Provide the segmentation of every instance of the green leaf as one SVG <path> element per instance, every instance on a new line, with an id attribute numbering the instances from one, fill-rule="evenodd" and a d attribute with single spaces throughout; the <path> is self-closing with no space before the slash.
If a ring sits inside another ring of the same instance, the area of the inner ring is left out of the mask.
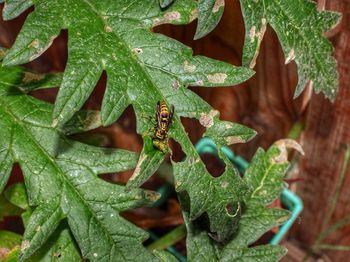
<path id="1" fill-rule="evenodd" d="M 129 180 L 126 188 L 134 188 L 138 187 L 144 183 L 150 176 L 154 174 L 163 161 L 165 156 L 165 153 L 159 150 L 154 150 L 152 140 L 146 137 L 144 140 L 144 146 L 139 159 L 137 165 L 133 174 Z"/>
<path id="2" fill-rule="evenodd" d="M 32 0 L 5 0 L 5 5 L 3 11 L 3 16 L 4 20 L 9 20 L 13 19 L 17 17 L 27 9 L 34 4 Z"/>
<path id="3" fill-rule="evenodd" d="M 229 251 L 225 253 L 219 261 L 226 262 L 232 261 L 243 262 L 253 262 L 257 261 L 262 262 L 269 262 L 278 261 L 287 253 L 286 249 L 280 246 L 274 245 L 262 245 L 254 247 L 241 249 L 239 250 L 226 250 Z"/>
<path id="4" fill-rule="evenodd" d="M 21 242 L 21 236 L 15 233 L 9 231 L 1 230 L 0 231 L 0 249 L 1 251 L 0 258 L 2 262 L 16 262 L 18 253 L 19 246 Z"/>
<path id="5" fill-rule="evenodd" d="M 0 221 L 1 221 L 5 218 L 3 217 L 12 216 L 19 216 L 23 211 L 18 207 L 14 205 L 10 202 L 1 194 L 0 197 Z"/>
<path id="6" fill-rule="evenodd" d="M 39 89 L 43 89 L 56 87 L 60 86 L 60 85 L 62 81 L 62 74 L 58 73 L 53 74 L 40 74 L 26 71 L 23 80 L 23 84 L 20 88 L 24 93 L 28 93 L 35 90 Z"/>
<path id="7" fill-rule="evenodd" d="M 160 259 L 160 261 L 165 262 L 178 262 L 178 261 L 173 255 L 168 252 L 160 250 L 154 250 L 153 253 L 154 253 L 156 257 Z"/>
<path id="8" fill-rule="evenodd" d="M 188 157 L 185 161 L 178 163 L 173 163 L 176 181 L 175 185 L 178 192 L 186 191 L 190 199 L 190 210 L 189 219 L 193 221 L 205 212 L 208 216 L 210 221 L 210 236 L 219 242 L 227 241 L 237 229 L 238 223 L 241 213 L 241 203 L 248 190 L 247 186 L 241 178 L 231 163 L 226 157 L 222 155 L 226 165 L 225 172 L 219 177 L 215 178 L 209 175 L 209 177 L 203 175 L 206 171 L 199 162 Z"/>
<path id="9" fill-rule="evenodd" d="M 29 262 L 34 262 L 41 261 L 39 262 L 52 261 L 80 261 L 80 255 L 66 223 L 62 223 L 58 228 L 50 237 L 42 246 L 39 250 L 34 253 L 30 258 L 25 261 Z M 27 229 L 26 234 L 28 234 L 28 226 L 30 232 L 30 224 L 28 225 L 30 217 L 32 213 L 29 206 L 24 184 L 20 183 L 17 183 L 6 189 L 5 194 L 6 198 L 10 200 L 14 204 L 26 210 L 22 215 L 23 223 Z M 22 237 L 18 235 L 15 235 L 16 242 L 6 258 L 5 261 L 18 261 L 18 256 L 20 252 L 20 246 Z M 0 244 L 3 248 L 2 239 L 2 232 L 0 232 Z M 36 231 L 40 231 L 45 229 L 41 228 L 36 228 Z M 23 242 L 22 247 L 26 246 L 27 242 Z"/>
<path id="10" fill-rule="evenodd" d="M 188 261 L 195 262 L 208 262 L 217 261 L 218 257 L 216 253 L 216 248 L 213 243 L 213 239 L 208 236 L 206 221 L 200 219 L 193 221 L 189 218 L 190 214 L 190 201 L 187 193 L 182 192 L 182 193 L 177 194 L 182 208 L 183 216 L 185 222 L 187 234 L 186 240 L 187 256 Z"/>
<path id="11" fill-rule="evenodd" d="M 21 248 L 21 259 L 26 259 L 42 246 L 47 239 L 52 235 L 62 219 L 66 218 L 69 226 L 82 252 L 82 255 L 92 261 L 104 261 L 119 257 L 121 261 L 129 260 L 154 259 L 156 258 L 142 246 L 142 242 L 147 238 L 147 233 L 120 217 L 119 212 L 132 208 L 140 207 L 153 201 L 156 197 L 155 193 L 136 189 L 125 192 L 124 187 L 111 184 L 98 178 L 97 174 L 123 171 L 131 168 L 135 165 L 137 158 L 135 154 L 128 151 L 99 148 L 87 145 L 68 139 L 61 129 L 53 128 L 51 124 L 52 105 L 48 104 L 22 93 L 20 88 L 25 74 L 22 69 L 0 67 L 0 112 L 1 116 L 0 125 L 2 132 L 0 139 L 0 166 L 2 177 L 2 187 L 5 185 L 9 171 L 13 163 L 18 162 L 23 172 L 30 206 L 36 207 L 28 222 Z"/>
<path id="12" fill-rule="evenodd" d="M 107 71 L 107 87 L 102 106 L 102 120 L 105 126 L 115 121 L 129 104 L 133 104 L 137 115 L 144 114 L 153 117 L 156 103 L 163 98 L 170 104 L 174 105 L 179 115 L 186 113 L 179 110 L 184 99 L 188 100 L 188 93 L 192 93 L 181 85 L 225 86 L 237 84 L 246 80 L 253 74 L 248 68 L 238 68 L 228 64 L 200 56 L 193 57 L 191 49 L 174 40 L 159 34 L 155 34 L 150 31 L 151 27 L 164 23 L 182 24 L 192 22 L 196 2 L 187 0 L 177 1 L 165 11 L 161 11 L 156 1 L 147 0 L 140 6 L 137 1 L 131 1 L 124 11 L 125 3 L 122 1 L 74 1 L 42 0 L 35 3 L 35 11 L 29 15 L 14 45 L 4 59 L 4 65 L 11 65 L 27 62 L 42 54 L 59 33 L 61 29 L 68 28 L 69 40 L 69 57 L 62 83 L 57 99 L 53 115 L 56 124 L 66 122 L 83 104 L 91 93 L 102 72 Z M 138 123 L 138 130 L 146 130 L 141 123 Z"/>
<path id="13" fill-rule="evenodd" d="M 238 124 L 226 121 L 220 121 L 218 117 L 218 111 L 212 111 L 208 114 L 202 114 L 200 121 L 202 125 L 208 127 L 204 135 L 212 138 L 215 143 L 219 146 L 231 145 L 233 144 L 246 142 L 253 138 L 257 134 L 255 130 L 250 129 L 245 126 Z"/>
<path id="14" fill-rule="evenodd" d="M 199 0 L 198 3 L 198 22 L 196 32 L 194 38 L 195 40 L 201 38 L 205 36 L 209 33 L 216 27 L 220 20 L 224 11 L 225 1 L 223 0 Z"/>
<path id="15" fill-rule="evenodd" d="M 188 233 L 187 238 L 187 247 L 188 257 L 190 261 L 267 261 L 278 261 L 287 251 L 279 246 L 264 245 L 260 246 L 249 247 L 265 233 L 271 229 L 285 222 L 289 217 L 289 211 L 281 209 L 267 208 L 266 205 L 278 197 L 280 190 L 284 184 L 283 179 L 287 166 L 287 148 L 293 148 L 301 152 L 303 152 L 300 146 L 292 140 L 280 140 L 273 145 L 266 153 L 261 149 L 259 149 L 253 159 L 245 175 L 243 180 L 249 189 L 242 197 L 245 197 L 241 202 L 241 215 L 238 221 L 238 230 L 231 236 L 230 240 L 223 243 L 217 243 L 214 238 L 209 238 L 202 220 L 190 221 L 188 211 L 190 206 L 186 195 L 180 195 L 180 200 L 184 210 L 184 217 Z M 258 190 L 266 190 L 267 194 L 257 194 Z M 227 165 L 228 160 L 221 156 Z"/>
<path id="16" fill-rule="evenodd" d="M 329 30 L 336 25 L 339 20 L 339 14 L 334 13 L 327 11 L 318 12 L 314 2 L 307 0 L 286 0 L 282 1 L 264 0 L 258 1 L 244 0 L 240 0 L 245 26 L 246 34 L 243 55 L 243 64 L 254 68 L 260 45 L 266 29 L 267 24 L 270 24 L 277 34 L 284 52 L 286 64 L 294 60 L 298 67 L 298 76 L 299 80 L 294 96 L 298 96 L 304 89 L 309 80 L 311 81 L 316 92 L 323 92 L 325 96 L 333 100 L 336 96 L 338 85 L 338 75 L 336 69 L 336 60 L 331 56 L 333 48 L 329 41 L 323 35 L 324 32 Z"/>
<path id="17" fill-rule="evenodd" d="M 4 59 L 4 64 L 8 65 L 21 63 L 29 61 L 40 55 L 47 48 L 62 29 L 68 28 L 69 42 L 68 46 L 69 57 L 53 114 L 54 124 L 60 126 L 71 118 L 74 113 L 80 108 L 91 93 L 102 72 L 107 71 L 107 86 L 102 105 L 101 114 L 102 124 L 107 125 L 113 123 L 131 103 L 137 118 L 137 132 L 142 135 L 146 141 L 153 137 L 154 132 L 156 105 L 158 101 L 164 100 L 168 106 L 174 105 L 175 112 L 168 136 L 179 142 L 187 156 L 187 161 L 196 160 L 195 169 L 177 168 L 180 173 L 191 171 L 189 176 L 195 176 L 205 184 L 210 184 L 212 179 L 196 152 L 181 123 L 180 117 L 198 118 L 204 126 L 210 128 L 214 138 L 231 143 L 233 139 L 226 141 L 224 135 L 218 135 L 222 125 L 216 112 L 204 101 L 186 87 L 196 85 L 213 87 L 238 84 L 248 79 L 253 73 L 250 69 L 233 66 L 229 64 L 201 56 L 192 56 L 192 50 L 180 43 L 162 35 L 152 33 L 150 28 L 163 23 L 182 24 L 191 22 L 195 17 L 196 2 L 189 0 L 176 0 L 167 10 L 162 11 L 156 1 L 146 0 L 141 6 L 137 1 L 133 1 L 125 8 L 125 2 L 112 0 L 104 1 L 41 0 L 35 3 L 35 10 L 28 17 L 14 45 Z M 156 148 L 151 148 L 141 159 L 144 164 L 140 163 L 130 183 L 130 187 L 140 184 L 151 175 L 162 160 L 159 152 L 152 152 Z M 220 213 L 212 217 L 226 225 L 230 216 L 225 210 L 227 204 L 226 200 L 216 205 L 215 210 L 208 210 L 214 206 L 206 205 L 201 209 L 198 203 L 193 203 L 192 219 L 207 211 L 212 214 L 219 208 Z M 225 194 L 217 181 L 205 198 L 209 199 L 217 197 Z M 246 127 L 246 134 L 237 133 L 237 141 L 243 142 L 252 138 L 256 134 Z M 183 186 L 180 190 L 189 190 L 192 199 L 201 199 L 204 194 Z M 231 137 L 236 137 L 233 126 L 227 134 Z M 147 161 L 151 161 L 151 165 L 146 165 Z M 228 205 L 237 205 L 235 201 Z M 230 217 L 231 221 L 237 219 Z"/>
<path id="18" fill-rule="evenodd" d="M 57 261 L 62 262 L 75 262 L 82 261 L 80 254 L 77 248 L 74 240 L 72 235 L 67 227 L 66 223 L 62 223 L 44 245 L 28 259 L 27 258 L 26 262 L 38 262 L 36 261 L 45 262 Z"/>
<path id="19" fill-rule="evenodd" d="M 263 206 L 254 204 L 248 203 L 244 209 L 243 213 L 239 222 L 239 229 L 235 237 L 228 246 L 229 248 L 232 247 L 236 248 L 245 246 L 249 245 L 253 243 L 260 238 L 263 234 L 267 232 L 273 228 L 282 224 L 287 221 L 290 215 L 289 211 L 283 209 L 267 208 Z"/>
<path id="20" fill-rule="evenodd" d="M 154 118 L 156 105 L 159 100 L 164 100 L 168 106 L 175 105 L 175 114 L 168 135 L 180 143 L 187 157 L 184 163 L 194 163 L 192 169 L 180 163 L 175 165 L 176 184 L 184 184 L 177 191 L 187 191 L 191 200 L 191 219 L 195 219 L 205 213 L 209 213 L 211 235 L 220 241 L 232 234 L 239 218 L 240 200 L 236 192 L 244 188 L 240 184 L 226 192 L 225 185 L 237 182 L 237 174 L 228 170 L 226 175 L 217 179 L 212 178 L 197 154 L 180 121 L 180 117 L 190 117 L 199 119 L 214 139 L 223 144 L 248 141 L 256 134 L 248 128 L 238 128 L 240 133 L 236 134 L 237 126 L 219 121 L 219 115 L 209 105 L 186 87 L 191 85 L 210 86 L 224 86 L 236 84 L 246 80 L 252 75 L 252 71 L 246 68 L 241 68 L 200 56 L 193 57 L 191 50 L 175 40 L 149 32 L 153 26 L 163 23 L 181 24 L 190 22 L 194 18 L 195 2 L 186 0 L 174 2 L 166 11 L 162 11 L 154 1 L 147 1 L 141 6 L 133 2 L 124 10 L 124 2 L 108 1 L 56 1 L 38 1 L 35 5 L 35 11 L 29 15 L 25 24 L 14 45 L 3 62 L 8 65 L 26 62 L 40 55 L 63 28 L 68 28 L 69 40 L 69 59 L 53 113 L 55 125 L 61 126 L 80 108 L 92 91 L 103 70 L 107 72 L 107 87 L 102 106 L 102 122 L 106 125 L 115 121 L 129 104 L 133 106 L 137 119 L 137 132 L 143 135 L 146 144 L 154 134 Z M 142 158 L 130 184 L 135 186 L 151 175 L 162 159 L 161 154 L 153 147 L 144 155 L 151 158 Z M 197 187 L 191 188 L 183 176 L 184 172 L 199 182 Z M 209 192 L 205 194 L 200 186 L 209 186 Z M 216 203 L 210 203 L 209 199 L 221 199 Z M 201 206 L 198 200 L 202 201 L 204 196 L 205 205 Z M 227 231 L 226 225 L 232 225 Z M 220 134 L 225 127 L 225 134 Z"/>
<path id="21" fill-rule="evenodd" d="M 266 153 L 263 149 L 258 149 L 250 165 L 245 174 L 244 179 L 251 188 L 251 193 L 248 198 L 249 199 L 249 203 L 260 204 L 265 206 L 269 204 L 278 197 L 282 191 L 284 186 L 283 179 L 289 165 L 287 157 L 287 148 L 293 148 L 303 154 L 304 153 L 300 145 L 293 140 L 289 139 L 283 139 L 285 140 L 280 140 L 270 147 Z"/>
<path id="22" fill-rule="evenodd" d="M 302 153 L 303 151 L 299 144 L 294 141 L 289 139 L 280 140 L 270 147 L 266 153 L 263 149 L 258 149 L 248 169 L 245 174 L 244 179 L 246 183 L 250 188 L 250 193 L 245 197 L 244 206 L 241 218 L 239 222 L 239 229 L 234 239 L 226 245 L 222 252 L 223 257 L 228 257 L 229 262 L 231 258 L 232 250 L 236 250 L 239 254 L 247 252 L 250 254 L 250 251 L 243 250 L 249 245 L 253 243 L 269 230 L 276 226 L 283 224 L 289 217 L 289 212 L 281 209 L 272 209 L 265 207 L 274 200 L 279 197 L 284 185 L 283 179 L 288 167 L 287 148 L 293 148 Z M 260 258 L 266 260 L 269 255 L 264 258 Z M 270 261 L 279 261 L 277 259 Z M 277 250 L 277 255 L 280 254 Z"/>
<path id="23" fill-rule="evenodd" d="M 12 249 L 14 247 L 20 245 L 21 241 L 21 236 L 15 233 L 9 231 L 1 230 L 0 231 L 0 248 Z"/>
<path id="24" fill-rule="evenodd" d="M 159 0 L 159 5 L 160 3 L 161 8 L 164 8 L 162 9 L 166 8 L 171 5 L 174 1 L 175 0 Z"/>
<path id="25" fill-rule="evenodd" d="M 16 183 L 18 184 L 14 184 L 7 188 L 4 192 L 4 194 L 7 200 L 14 205 L 21 208 L 21 209 L 25 210 L 29 208 L 27 195 L 26 192 L 24 184 L 20 183 Z"/>
<path id="26" fill-rule="evenodd" d="M 2 47 L 0 47 L 0 61 L 2 61 L 7 52 L 7 49 L 6 49 Z"/>

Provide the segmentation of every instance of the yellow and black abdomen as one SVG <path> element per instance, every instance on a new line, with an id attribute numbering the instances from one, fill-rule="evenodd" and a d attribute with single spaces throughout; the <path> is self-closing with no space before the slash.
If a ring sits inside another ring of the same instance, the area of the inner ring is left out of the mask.
<path id="1" fill-rule="evenodd" d="M 167 145 L 168 131 L 172 121 L 173 111 L 174 111 L 174 107 L 172 106 L 170 112 L 167 105 L 164 101 L 160 101 L 157 103 L 156 114 L 156 123 L 157 123 L 154 136 L 153 143 L 156 147 L 163 151 L 164 151 Z"/>

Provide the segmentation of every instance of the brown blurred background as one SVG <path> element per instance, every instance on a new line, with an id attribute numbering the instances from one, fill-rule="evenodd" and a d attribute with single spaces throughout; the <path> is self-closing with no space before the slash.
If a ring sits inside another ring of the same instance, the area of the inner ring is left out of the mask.
<path id="1" fill-rule="evenodd" d="M 284 261 L 301 261 L 305 254 L 310 255 L 307 261 L 315 261 L 316 258 L 325 261 L 348 261 L 350 242 L 350 225 L 338 229 L 322 242 L 329 244 L 336 244 L 346 251 L 324 249 L 312 250 L 319 233 L 341 218 L 350 213 L 350 171 L 346 169 L 344 180 L 339 184 L 341 169 L 348 166 L 344 158 L 347 146 L 350 142 L 350 68 L 350 0 L 318 0 L 318 7 L 336 11 L 343 13 L 342 23 L 326 35 L 336 48 L 334 54 L 337 60 L 340 77 L 340 91 L 333 104 L 321 95 L 316 95 L 307 88 L 298 99 L 293 100 L 293 95 L 297 80 L 296 67 L 294 62 L 284 65 L 284 56 L 275 33 L 269 27 L 265 35 L 255 69 L 255 76 L 243 84 L 230 88 L 191 88 L 220 112 L 222 119 L 241 123 L 258 131 L 257 137 L 250 143 L 232 146 L 233 150 L 249 161 L 258 147 L 266 148 L 279 139 L 287 137 L 294 125 L 304 126 L 298 138 L 305 151 L 305 155 L 289 177 L 293 187 L 304 201 L 304 211 L 284 242 L 291 251 Z M 195 22 L 187 26 L 162 26 L 155 29 L 192 47 L 195 54 L 205 55 L 240 66 L 244 34 L 244 28 L 238 0 L 226 0 L 226 7 L 222 20 L 216 29 L 206 37 L 196 41 L 192 40 L 195 32 Z M 103 145 L 140 151 L 143 142 L 135 131 L 135 119 L 132 108 L 128 108 L 117 123 L 107 128 L 101 128 L 97 131 L 103 134 L 104 140 Z M 63 31 L 53 44 L 43 55 L 26 66 L 40 72 L 63 72 L 67 58 L 67 32 Z M 146 228 L 152 227 L 155 223 L 163 223 L 169 226 L 183 223 L 177 201 L 170 201 L 165 210 L 157 211 L 156 217 L 146 218 L 144 212 L 125 214 L 129 219 Z M 12 21 L 6 22 L 0 19 L 0 46 L 11 47 L 25 19 L 26 14 Z M 94 92 L 84 107 L 92 109 L 99 109 L 103 95 L 106 77 L 103 76 Z M 193 143 L 199 140 L 203 130 L 195 120 L 185 119 L 184 124 Z M 56 90 L 46 90 L 34 93 L 36 96 L 50 102 L 54 102 Z M 335 204 L 335 210 L 328 225 L 324 225 L 325 216 L 331 209 L 332 198 L 336 192 L 340 192 L 338 200 Z M 16 167 L 10 183 L 21 180 L 20 169 Z M 128 178 L 130 172 L 118 177 L 119 182 Z M 181 159 L 181 152 L 175 146 L 176 158 Z M 206 160 L 207 165 L 215 170 L 217 163 L 211 164 Z M 158 181 L 152 178 L 150 183 Z"/>

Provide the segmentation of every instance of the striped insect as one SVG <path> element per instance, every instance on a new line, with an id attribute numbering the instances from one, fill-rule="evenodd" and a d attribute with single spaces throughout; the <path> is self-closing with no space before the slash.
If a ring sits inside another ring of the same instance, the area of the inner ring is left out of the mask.
<path id="1" fill-rule="evenodd" d="M 153 141 L 154 146 L 164 152 L 167 149 L 168 131 L 171 125 L 174 111 L 174 106 L 172 105 L 170 109 L 170 111 L 164 100 L 160 101 L 158 101 L 156 109 L 156 126 Z"/>

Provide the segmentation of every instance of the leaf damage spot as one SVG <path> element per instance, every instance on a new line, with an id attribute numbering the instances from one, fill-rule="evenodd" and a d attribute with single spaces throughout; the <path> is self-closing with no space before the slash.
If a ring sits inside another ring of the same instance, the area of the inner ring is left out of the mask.
<path id="1" fill-rule="evenodd" d="M 0 248 L 0 259 L 4 259 L 10 251 L 10 249 L 6 248 Z"/>
<path id="2" fill-rule="evenodd" d="M 22 253 L 31 246 L 30 245 L 30 244 L 28 240 L 23 240 L 25 241 L 22 241 L 21 246 L 20 250 L 21 248 L 21 253 Z"/>
<path id="3" fill-rule="evenodd" d="M 222 181 L 221 183 L 221 187 L 225 189 L 226 188 L 228 187 L 229 183 L 226 181 Z"/>
<path id="4" fill-rule="evenodd" d="M 199 86 L 203 86 L 204 84 L 203 80 L 199 80 L 195 82 L 195 85 Z"/>
<path id="5" fill-rule="evenodd" d="M 165 22 L 169 22 L 174 21 L 174 20 L 179 21 L 181 17 L 181 14 L 177 11 L 170 11 L 172 12 L 168 12 L 164 14 Z"/>
<path id="6" fill-rule="evenodd" d="M 261 27 L 259 31 L 257 33 L 254 25 L 250 30 L 249 35 L 251 43 L 253 43 L 256 37 L 257 39 L 257 47 L 254 54 L 250 64 L 249 66 L 250 68 L 254 68 L 256 63 L 256 60 L 258 56 L 259 52 L 259 48 L 263 38 L 266 31 L 267 25 L 267 20 L 264 18 L 262 18 L 261 23 Z M 254 32 L 254 36 L 253 34 Z"/>
<path id="7" fill-rule="evenodd" d="M 240 212 L 241 211 L 240 202 L 237 202 L 237 207 L 235 211 L 234 209 L 234 205 L 232 203 L 228 203 L 225 208 L 226 210 L 227 215 L 231 217 L 236 217 Z"/>
<path id="8" fill-rule="evenodd" d="M 281 224 L 285 222 L 289 219 L 289 215 L 285 216 L 283 216 L 277 219 L 276 222 L 280 224 Z"/>
<path id="9" fill-rule="evenodd" d="M 36 227 L 35 231 L 38 232 L 41 230 L 41 226 L 40 225 Z"/>
<path id="10" fill-rule="evenodd" d="M 78 120 L 80 120 L 80 124 L 82 128 L 82 130 L 90 130 L 99 127 L 101 123 L 101 112 L 99 111 L 89 111 L 86 117 L 81 119 Z"/>
<path id="11" fill-rule="evenodd" d="M 190 16 L 190 21 L 189 22 L 193 21 L 194 20 L 198 17 L 198 9 L 196 8 L 192 10 Z"/>
<path id="12" fill-rule="evenodd" d="M 216 110 L 211 109 L 209 113 L 201 113 L 200 115 L 199 121 L 201 125 L 207 128 L 211 127 L 214 123 L 214 117 L 220 113 Z"/>
<path id="13" fill-rule="evenodd" d="M 213 13 L 215 13 L 219 11 L 221 7 L 224 7 L 225 3 L 225 1 L 223 0 L 216 0 L 213 7 Z"/>
<path id="14" fill-rule="evenodd" d="M 227 79 L 227 74 L 223 73 L 217 73 L 213 74 L 207 75 L 207 78 L 209 82 L 216 84 L 221 84 L 225 83 L 226 77 Z"/>
<path id="15" fill-rule="evenodd" d="M 252 26 L 249 32 L 250 43 L 254 43 L 255 32 L 256 30 L 256 26 Z"/>
<path id="16" fill-rule="evenodd" d="M 133 52 L 136 54 L 139 54 L 143 53 L 143 49 L 141 48 L 133 48 L 132 51 Z"/>
<path id="17" fill-rule="evenodd" d="M 272 158 L 272 162 L 276 164 L 281 164 L 288 163 L 288 154 L 287 149 L 291 148 L 296 150 L 303 155 L 305 154 L 300 144 L 298 144 L 295 140 L 289 139 L 280 139 L 282 140 L 278 140 L 275 144 L 280 151 L 279 155 L 276 156 Z"/>
<path id="18" fill-rule="evenodd" d="M 34 81 L 39 81 L 45 78 L 45 75 L 43 74 L 36 74 L 29 72 L 25 72 L 24 74 L 23 81 L 24 83 L 28 83 Z"/>
<path id="19" fill-rule="evenodd" d="M 95 257 L 98 257 L 98 254 L 97 253 L 93 253 L 94 258 Z"/>
<path id="20" fill-rule="evenodd" d="M 145 195 L 146 199 L 151 200 L 149 201 L 154 202 L 158 200 L 161 196 L 159 193 L 152 191 L 145 191 Z"/>
<path id="21" fill-rule="evenodd" d="M 285 64 L 287 64 L 291 62 L 291 61 L 295 59 L 295 51 L 293 47 L 289 52 L 287 57 L 285 61 Z"/>
<path id="22" fill-rule="evenodd" d="M 104 28 L 105 32 L 109 33 L 113 31 L 112 27 L 108 26 L 107 24 Z"/>
<path id="23" fill-rule="evenodd" d="M 158 18 L 153 19 L 152 27 L 157 26 L 162 24 L 171 23 L 173 21 L 180 21 L 181 17 L 181 14 L 177 11 L 172 11 L 164 14 L 162 19 Z"/>
<path id="24" fill-rule="evenodd" d="M 174 91 L 175 89 L 175 91 L 179 89 L 180 87 L 180 83 L 176 80 L 175 79 L 172 83 L 172 87 Z"/>
<path id="25" fill-rule="evenodd" d="M 29 45 L 28 47 L 31 48 L 38 48 L 39 46 L 39 40 L 38 39 L 34 39 Z"/>
<path id="26" fill-rule="evenodd" d="M 184 71 L 191 73 L 192 73 L 196 70 L 196 66 L 194 65 L 188 64 L 190 63 L 186 60 L 183 65 L 184 69 Z"/>
<path id="27" fill-rule="evenodd" d="M 112 53 L 112 58 L 115 62 L 117 59 L 117 57 L 115 53 Z"/>
<path id="28" fill-rule="evenodd" d="M 229 136 L 225 138 L 225 140 L 228 146 L 229 145 L 240 143 L 244 143 L 246 141 L 239 136 Z"/>
<path id="29" fill-rule="evenodd" d="M 54 119 L 53 119 L 51 127 L 55 128 L 58 124 L 58 120 L 59 122 L 58 118 Z"/>
<path id="30" fill-rule="evenodd" d="M 178 181 L 176 181 L 175 184 L 175 188 L 178 189 L 182 184 L 182 182 Z"/>

